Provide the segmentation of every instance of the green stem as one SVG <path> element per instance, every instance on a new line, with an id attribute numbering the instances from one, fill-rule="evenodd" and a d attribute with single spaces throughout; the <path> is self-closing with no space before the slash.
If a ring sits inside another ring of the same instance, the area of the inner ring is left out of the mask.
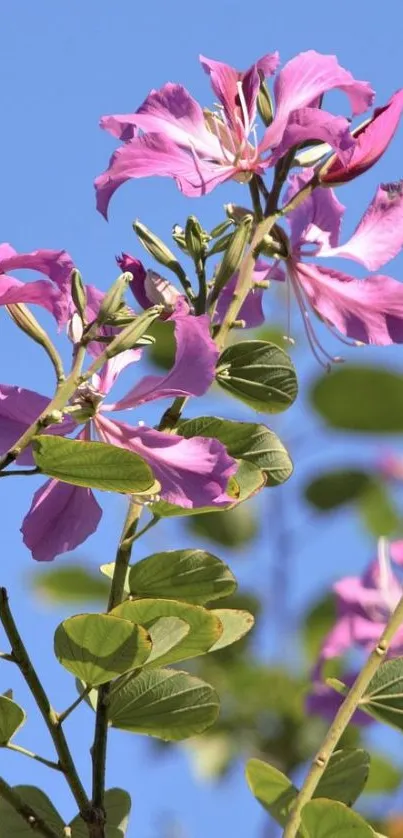
<path id="1" fill-rule="evenodd" d="M 342 704 L 313 762 L 292 809 L 283 834 L 283 838 L 296 838 L 300 826 L 302 809 L 312 798 L 320 780 L 339 741 L 364 695 L 372 679 L 378 670 L 388 651 L 393 638 L 403 622 L 403 597 L 402 597 L 390 619 L 376 647 L 370 655 Z"/>
<path id="2" fill-rule="evenodd" d="M 183 410 L 187 402 L 189 397 L 176 397 L 172 404 L 164 413 L 158 426 L 158 430 L 161 431 L 169 432 L 174 430 L 181 416 Z"/>
<path id="3" fill-rule="evenodd" d="M 111 686 L 111 682 L 99 687 L 96 715 L 94 742 L 91 750 L 92 760 L 92 792 L 93 826 L 91 834 L 92 838 L 105 838 L 105 814 L 104 805 L 108 723 L 108 711 L 107 704 Z M 130 503 L 117 552 L 107 611 L 109 612 L 122 601 L 128 565 L 139 519 L 143 508 L 137 504 Z"/>
<path id="4" fill-rule="evenodd" d="M 136 534 L 132 541 L 132 544 L 139 539 L 147 532 L 157 524 L 161 519 L 158 515 L 154 515 L 150 520 L 140 531 L 136 532 Z"/>
<path id="5" fill-rule="evenodd" d="M 39 755 L 21 746 L 15 744 L 9 741 L 5 747 L 9 750 L 19 753 L 37 761 L 40 762 L 50 768 L 59 771 L 63 771 L 60 764 L 42 757 Z"/>
<path id="6" fill-rule="evenodd" d="M 13 788 L 2 778 L 0 778 L 0 797 L 4 799 L 21 817 L 32 830 L 46 838 L 58 838 L 58 834 L 52 828 L 46 824 L 42 818 L 31 806 L 27 804 L 17 791 Z"/>
<path id="7" fill-rule="evenodd" d="M 272 189 L 267 198 L 266 201 L 265 215 L 267 216 L 277 211 L 278 203 L 282 189 L 286 179 L 296 151 L 292 149 L 279 160 L 275 167 L 275 171 L 273 185 Z"/>
<path id="8" fill-rule="evenodd" d="M 8 595 L 5 588 L 0 588 L 0 619 L 10 644 L 15 661 L 34 698 L 40 712 L 44 720 L 52 739 L 60 762 L 60 768 L 63 772 L 82 816 L 84 820 L 89 820 L 90 804 L 76 769 L 64 734 L 58 720 L 57 714 L 51 705 L 29 657 L 10 610 L 8 600 Z"/>
<path id="9" fill-rule="evenodd" d="M 14 476 L 30 476 L 40 474 L 41 470 L 37 467 L 29 469 L 23 469 L 4 471 L 0 472 L 0 478 L 5 477 Z"/>
<path id="10" fill-rule="evenodd" d="M 44 427 L 49 423 L 49 419 L 53 412 L 62 411 L 71 397 L 74 393 L 79 383 L 81 369 L 85 354 L 85 347 L 78 347 L 72 369 L 67 379 L 59 383 L 56 394 L 44 410 L 35 421 L 21 436 L 9 451 L 0 458 L 0 471 L 11 463 L 15 461 L 20 454 L 31 442 L 34 436 Z"/>
<path id="11" fill-rule="evenodd" d="M 260 200 L 260 196 L 259 183 L 257 178 L 258 177 L 254 175 L 249 183 L 249 188 L 253 206 L 255 216 L 255 220 L 258 222 L 263 219 L 263 214 Z"/>
<path id="12" fill-rule="evenodd" d="M 91 686 L 87 686 L 80 695 L 66 710 L 61 713 L 57 714 L 59 725 L 63 724 L 64 722 L 69 716 L 81 703 L 84 700 L 91 690 Z"/>
<path id="13" fill-rule="evenodd" d="M 207 287 L 205 267 L 205 258 L 201 255 L 195 262 L 195 268 L 198 281 L 199 292 L 194 304 L 195 311 L 196 315 L 204 314 L 206 310 L 207 298 Z"/>

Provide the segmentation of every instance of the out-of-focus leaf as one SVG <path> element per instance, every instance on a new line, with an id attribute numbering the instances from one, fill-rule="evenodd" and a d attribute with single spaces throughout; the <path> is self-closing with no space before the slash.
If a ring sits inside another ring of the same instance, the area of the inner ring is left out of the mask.
<path id="1" fill-rule="evenodd" d="M 403 377 L 400 373 L 381 367 L 349 366 L 338 368 L 316 380 L 310 392 L 311 404 L 324 420 L 333 428 L 364 433 L 401 433 L 403 429 Z"/>
<path id="2" fill-rule="evenodd" d="M 389 759 L 377 753 L 371 753 L 371 757 L 369 774 L 365 789 L 365 794 L 375 794 L 386 793 L 394 791 L 399 787 L 402 781 L 402 773 L 400 769 L 391 763 Z"/>
<path id="3" fill-rule="evenodd" d="M 108 595 L 110 585 L 98 575 L 93 573 L 83 565 L 71 564 L 51 568 L 31 575 L 30 579 L 33 590 L 42 598 L 53 603 L 87 602 L 105 599 Z"/>
<path id="4" fill-rule="evenodd" d="M 173 321 L 164 321 L 160 319 L 156 319 L 151 326 L 147 328 L 147 333 L 155 338 L 155 342 L 147 350 L 147 358 L 150 358 L 152 362 L 162 369 L 168 370 L 172 368 L 175 358 L 176 347 L 174 335 Z"/>
<path id="5" fill-rule="evenodd" d="M 314 506 L 317 510 L 323 511 L 327 511 L 335 509 L 350 502 L 358 500 L 368 489 L 372 484 L 372 476 L 362 470 L 344 469 L 340 469 L 323 474 L 313 479 L 305 488 L 305 496 L 309 503 Z"/>
<path id="6" fill-rule="evenodd" d="M 390 537 L 395 536 L 402 526 L 402 519 L 399 514 L 397 507 L 386 485 L 380 481 L 373 480 L 361 497 L 360 497 L 358 506 L 361 517 L 366 527 L 370 534 L 377 538 L 381 536 Z"/>
<path id="7" fill-rule="evenodd" d="M 223 546 L 241 549 L 246 544 L 252 541 L 257 536 L 259 526 L 257 518 L 249 506 L 238 506 L 232 509 L 224 511 L 218 514 L 214 513 L 208 513 L 202 516 L 196 516 L 189 519 L 186 523 L 189 530 L 199 536 L 207 537 L 218 544 Z"/>

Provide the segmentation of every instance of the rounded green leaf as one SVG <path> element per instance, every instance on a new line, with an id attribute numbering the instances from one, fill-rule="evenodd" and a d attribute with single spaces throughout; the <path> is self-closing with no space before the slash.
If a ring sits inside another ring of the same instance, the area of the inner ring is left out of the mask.
<path id="1" fill-rule="evenodd" d="M 10 698 L 0 694 L 0 747 L 5 746 L 24 723 L 26 718 L 26 714 L 22 708 Z"/>
<path id="2" fill-rule="evenodd" d="M 317 799 L 309 802 L 302 810 L 301 823 L 310 838 L 374 838 L 374 832 L 362 817 L 342 803 L 331 800 Z"/>
<path id="3" fill-rule="evenodd" d="M 168 655 L 189 633 L 190 629 L 190 625 L 183 620 L 172 616 L 170 617 L 162 617 L 155 621 L 148 631 L 152 640 L 152 649 L 150 655 L 147 660 L 147 665 L 158 659 Z"/>
<path id="4" fill-rule="evenodd" d="M 360 701 L 359 708 L 378 720 L 397 728 L 403 731 L 403 657 L 397 657 L 382 664 L 371 681 L 364 696 Z"/>
<path id="5" fill-rule="evenodd" d="M 35 572 L 31 577 L 31 585 L 37 595 L 48 602 L 56 604 L 61 603 L 98 601 L 107 598 L 109 591 L 109 586 L 107 582 L 82 565 L 76 564 L 54 567 L 41 572 Z"/>
<path id="6" fill-rule="evenodd" d="M 285 410 L 295 401 L 298 390 L 297 377 L 292 361 L 284 351 L 274 344 L 263 341 L 249 340 L 240 342 L 226 348 L 218 360 L 216 378 L 219 385 L 229 393 L 260 412 L 275 413 Z"/>
<path id="7" fill-rule="evenodd" d="M 293 466 L 290 456 L 281 441 L 274 432 L 261 423 L 241 422 L 223 419 L 218 417 L 204 417 L 182 421 L 179 425 L 179 433 L 187 438 L 198 436 L 217 439 L 224 444 L 229 454 L 236 459 L 245 460 L 252 463 L 264 472 L 267 486 L 279 485 L 289 478 L 293 470 Z"/>
<path id="8" fill-rule="evenodd" d="M 254 616 L 247 611 L 231 609 L 214 609 L 211 613 L 215 614 L 219 619 L 223 627 L 223 632 L 214 645 L 210 648 L 209 652 L 215 652 L 232 644 L 240 639 L 250 631 L 254 624 Z"/>
<path id="9" fill-rule="evenodd" d="M 119 683 L 111 695 L 108 707 L 108 718 L 111 726 L 132 732 L 146 734 L 168 741 L 181 740 L 202 732 L 214 722 L 219 712 L 219 699 L 212 687 L 203 681 L 185 672 L 172 669 L 156 669 L 142 671 L 119 688 Z"/>
<path id="10" fill-rule="evenodd" d="M 362 792 L 368 779 L 370 767 L 370 756 L 364 749 L 342 749 L 333 753 L 326 769 L 315 791 L 315 797 L 328 798 L 338 801 L 350 806 L 355 802 Z"/>
<path id="11" fill-rule="evenodd" d="M 252 793 L 261 804 L 280 825 L 284 826 L 297 794 L 297 790 L 290 780 L 279 770 L 273 766 L 258 759 L 250 759 L 247 764 L 246 769 L 246 778 L 250 789 Z"/>
<path id="12" fill-rule="evenodd" d="M 334 370 L 316 381 L 310 393 L 310 399 L 314 408 L 329 425 L 334 428 L 364 433 L 399 433 L 403 431 L 403 377 L 400 373 L 380 367 L 348 366 Z"/>
<path id="13" fill-rule="evenodd" d="M 71 439 L 55 436 L 40 435 L 34 438 L 32 445 L 35 463 L 44 474 L 70 484 L 96 489 L 140 495 L 156 495 L 160 489 L 160 485 L 155 479 L 151 469 L 138 455 L 125 449 L 105 443 Z"/>
<path id="14" fill-rule="evenodd" d="M 372 476 L 367 473 L 360 470 L 348 469 L 340 469 L 320 475 L 312 480 L 305 488 L 305 496 L 309 503 L 313 505 L 318 511 L 328 511 L 333 510 L 345 504 L 358 500 L 368 489 L 372 484 Z"/>
<path id="15" fill-rule="evenodd" d="M 146 663 L 147 669 L 156 665 L 160 666 L 185 660 L 208 652 L 221 635 L 223 628 L 219 618 L 212 612 L 202 607 L 172 600 L 164 599 L 140 599 L 124 602 L 113 610 L 112 614 L 124 619 L 144 626 L 153 638 L 153 626 L 160 617 L 176 617 L 189 625 L 189 632 L 177 645 L 157 658 L 152 658 Z"/>
<path id="16" fill-rule="evenodd" d="M 12 788 L 23 798 L 25 803 L 33 808 L 37 815 L 50 827 L 59 835 L 62 837 L 65 823 L 45 793 L 40 789 L 34 786 L 22 785 L 17 785 Z M 31 826 L 4 800 L 0 797 L 0 838 L 31 838 L 35 834 L 40 835 L 39 830 L 33 826 Z"/>
<path id="17" fill-rule="evenodd" d="M 105 838 L 122 838 L 126 835 L 129 819 L 131 807 L 131 802 L 130 795 L 125 791 L 119 788 L 113 788 L 105 791 L 104 803 L 107 823 L 105 830 Z M 71 838 L 88 838 L 88 827 L 79 814 L 69 824 L 71 831 Z"/>
<path id="18" fill-rule="evenodd" d="M 130 568 L 128 580 L 129 594 L 138 597 L 160 597 L 169 599 L 182 600 L 194 604 L 203 604 L 208 601 L 221 598 L 234 592 L 236 588 L 236 580 L 228 566 L 215 556 L 205 551 L 196 549 L 174 550 L 154 554 L 142 560 Z"/>
<path id="19" fill-rule="evenodd" d="M 79 679 L 89 685 L 96 686 L 107 682 L 130 670 L 142 665 L 150 654 L 151 648 L 151 640 L 146 630 L 130 621 L 108 614 L 84 614 L 69 618 L 59 625 L 55 632 L 54 645 L 55 654 L 61 664 Z"/>

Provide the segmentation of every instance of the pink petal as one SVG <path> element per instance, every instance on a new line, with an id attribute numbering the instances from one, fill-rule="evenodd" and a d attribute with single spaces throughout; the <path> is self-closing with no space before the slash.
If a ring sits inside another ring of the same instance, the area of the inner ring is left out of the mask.
<path id="1" fill-rule="evenodd" d="M 300 284 L 313 309 L 323 318 L 331 323 L 343 334 L 357 341 L 370 344 L 383 345 L 403 342 L 403 284 L 387 276 L 376 275 L 360 280 L 333 270 L 326 270 L 310 264 L 298 263 L 291 272 L 292 280 Z"/>
<path id="2" fill-rule="evenodd" d="M 212 87 L 215 94 L 223 106 L 227 121 L 233 130 L 239 129 L 239 123 L 249 130 L 256 116 L 256 100 L 260 84 L 258 69 L 266 76 L 271 75 L 275 72 L 279 62 L 278 52 L 265 56 L 243 73 L 227 64 L 200 56 L 200 61 L 205 72 L 209 74 Z M 249 125 L 245 125 L 245 117 L 240 102 L 238 86 L 239 81 L 241 83 L 248 114 Z"/>
<path id="3" fill-rule="evenodd" d="M 218 506 L 228 504 L 231 500 L 225 492 L 229 478 L 236 470 L 236 463 L 227 453 L 223 445 L 216 440 L 200 438 L 185 439 L 176 435 L 163 433 L 146 427 L 133 427 L 127 424 L 110 420 L 98 413 L 95 422 L 97 431 L 104 441 L 133 451 L 138 454 L 151 466 L 156 477 L 161 482 L 163 499 L 171 503 L 187 508 L 201 507 L 213 505 Z"/>
<path id="4" fill-rule="evenodd" d="M 109 393 L 120 374 L 126 367 L 141 359 L 142 353 L 142 349 L 131 349 L 123 352 L 109 360 L 102 369 L 99 375 L 93 376 L 96 383 L 97 390 L 105 395 Z"/>
<path id="5" fill-rule="evenodd" d="M 397 565 L 402 566 L 403 564 L 403 540 L 398 540 L 390 543 L 390 554 L 392 559 Z"/>
<path id="6" fill-rule="evenodd" d="M 326 661 L 335 657 L 341 657 L 344 653 L 352 648 L 354 642 L 352 632 L 352 625 L 350 617 L 344 616 L 337 620 L 337 621 L 324 640 L 319 657 L 319 665 Z"/>
<path id="7" fill-rule="evenodd" d="M 390 143 L 397 129 L 403 108 L 403 88 L 392 96 L 386 106 L 376 109 L 370 122 L 360 129 L 353 133 L 356 138 L 356 144 L 351 158 L 346 166 L 337 157 L 328 170 L 321 177 L 322 182 L 328 184 L 334 184 L 347 182 L 358 176 L 373 166 L 381 157 Z"/>
<path id="8" fill-rule="evenodd" d="M 145 292 L 145 287 L 146 271 L 141 261 L 126 253 L 122 253 L 117 259 L 118 264 L 122 272 L 131 272 L 133 279 L 130 284 L 130 287 L 135 298 L 139 304 L 144 309 L 149 308 L 151 304 Z"/>
<path id="9" fill-rule="evenodd" d="M 28 269 L 37 271 L 49 277 L 60 289 L 64 289 L 66 285 L 70 281 L 70 277 L 74 264 L 69 254 L 64 250 L 51 250 L 41 249 L 30 253 L 7 255 L 3 251 L 3 257 L 0 249 L 0 273 L 5 273 L 11 270 L 22 269 Z"/>
<path id="10" fill-rule="evenodd" d="M 161 398 L 192 395 L 199 396 L 204 394 L 214 379 L 216 361 L 219 354 L 215 344 L 210 335 L 210 322 L 207 314 L 196 317 L 186 314 L 182 316 L 171 316 L 174 323 L 177 348 L 174 366 L 167 375 L 163 376 L 150 375 L 143 378 L 125 397 L 114 404 L 103 406 L 103 410 L 118 410 L 129 409 L 150 401 Z"/>
<path id="11" fill-rule="evenodd" d="M 315 243 L 333 247 L 338 244 L 342 218 L 346 208 L 337 198 L 333 189 L 315 189 L 296 209 L 289 213 L 288 218 L 291 229 L 291 241 L 294 249 L 298 249 L 305 243 Z M 285 198 L 287 202 L 305 186 L 312 176 L 314 170 L 308 169 L 302 173 L 292 175 L 289 180 L 289 186 Z"/>
<path id="12" fill-rule="evenodd" d="M 335 151 L 344 164 L 348 164 L 351 159 L 355 143 L 350 131 L 350 125 L 347 119 L 341 116 L 335 116 L 318 108 L 306 107 L 292 112 L 289 117 L 284 129 L 281 140 L 270 159 L 270 165 L 274 165 L 289 150 L 311 140 L 320 140 L 330 145 Z M 262 148 L 267 148 L 265 139 Z"/>
<path id="13" fill-rule="evenodd" d="M 236 171 L 235 167 L 202 160 L 192 153 L 185 150 L 163 134 L 148 134 L 132 140 L 115 151 L 111 158 L 107 171 L 94 180 L 97 197 L 97 208 L 106 218 L 110 199 L 116 190 L 129 179 L 155 175 L 174 178 L 180 190 L 187 196 L 200 196 L 208 193 L 221 182 L 231 177 Z"/>
<path id="14" fill-rule="evenodd" d="M 75 486 L 55 480 L 48 480 L 34 495 L 31 507 L 23 522 L 21 530 L 23 537 L 24 544 L 31 550 L 33 558 L 38 561 L 52 561 L 58 554 L 73 550 L 89 537 L 97 528 L 102 515 L 102 511 L 91 490 Z"/>
<path id="15" fill-rule="evenodd" d="M 53 314 L 57 311 L 57 306 L 59 293 L 57 289 L 53 288 L 49 282 L 45 280 L 40 280 L 25 283 L 15 278 L 0 273 L 0 305 L 7 305 L 17 303 L 27 303 L 39 305 L 46 309 Z"/>
<path id="16" fill-rule="evenodd" d="M 291 112 L 317 103 L 319 97 L 331 90 L 337 88 L 342 90 L 349 96 L 353 115 L 361 114 L 372 105 L 374 95 L 373 91 L 368 83 L 355 80 L 351 74 L 339 65 L 336 57 L 331 55 L 323 55 L 312 50 L 300 54 L 288 62 L 276 77 L 274 88 L 276 107 L 276 115 L 274 121 L 265 133 L 263 148 L 275 147 L 279 143 Z"/>
<path id="17" fill-rule="evenodd" d="M 403 181 L 393 184 L 382 184 L 378 189 L 374 198 L 352 236 L 345 244 L 331 248 L 322 248 L 317 255 L 328 257 L 335 256 L 353 259 L 363 265 L 370 270 L 377 270 L 398 254 L 403 246 Z"/>
<path id="18" fill-rule="evenodd" d="M 27 389 L 0 384 L 0 453 L 4 454 L 13 446 L 20 437 L 36 420 L 46 408 L 50 401 L 48 398 Z M 51 426 L 50 433 L 60 435 L 67 435 L 77 426 L 71 419 L 64 419 L 62 423 Z M 19 456 L 16 462 L 19 465 L 34 465 L 30 446 Z"/>
<path id="19" fill-rule="evenodd" d="M 248 295 L 239 312 L 238 319 L 244 321 L 246 328 L 254 328 L 263 324 L 265 320 L 263 308 L 263 297 L 264 289 L 260 288 L 252 288 Z M 219 296 L 216 311 L 216 318 L 217 322 L 221 322 L 225 314 L 232 297 L 238 277 L 238 271 L 227 284 Z M 257 282 L 270 279 L 272 268 L 269 264 L 259 259 L 255 264 L 254 272 L 252 276 L 253 282 Z"/>
<path id="20" fill-rule="evenodd" d="M 41 305 L 49 310 L 55 317 L 59 325 L 63 325 L 68 319 L 71 302 L 70 289 L 70 277 L 74 264 L 68 253 L 64 250 L 59 251 L 42 249 L 30 253 L 18 254 L 6 243 L 0 247 L 0 274 L 19 269 L 27 269 L 36 271 L 43 274 L 55 283 L 56 288 L 48 287 L 46 282 L 42 281 L 27 284 L 26 290 L 22 287 L 24 283 L 10 277 L 0 277 L 0 304 L 7 304 L 13 302 L 29 302 Z"/>

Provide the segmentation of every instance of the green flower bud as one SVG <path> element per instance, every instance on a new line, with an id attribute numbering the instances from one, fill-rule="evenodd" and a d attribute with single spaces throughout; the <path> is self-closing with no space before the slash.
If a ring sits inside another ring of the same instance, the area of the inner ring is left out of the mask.
<path id="1" fill-rule="evenodd" d="M 253 221 L 253 217 L 249 214 L 243 218 L 240 224 L 232 235 L 228 246 L 215 276 L 213 292 L 213 299 L 217 299 L 217 296 L 240 266 L 246 247 L 249 241 Z"/>
<path id="2" fill-rule="evenodd" d="M 81 274 L 77 269 L 73 269 L 71 275 L 71 295 L 77 312 L 80 316 L 84 323 L 86 319 L 87 296 L 85 287 L 83 283 Z"/>
<path id="3" fill-rule="evenodd" d="M 172 232 L 172 236 L 175 242 L 180 249 L 187 253 L 187 247 L 186 243 L 185 232 L 181 226 L 177 224 L 173 226 Z"/>
<path id="4" fill-rule="evenodd" d="M 192 259 L 196 262 L 204 255 L 205 251 L 206 235 L 198 220 L 195 216 L 190 216 L 187 220 L 185 231 L 185 238 L 187 250 Z"/>
<path id="5" fill-rule="evenodd" d="M 298 385 L 295 369 L 289 356 L 280 348 L 274 344 L 258 340 L 242 341 L 226 348 L 219 358 L 216 373 L 216 378 L 219 385 L 232 395 L 244 402 L 257 411 L 268 413 L 277 413 L 285 410 L 294 402 L 298 391 Z"/>
<path id="6" fill-rule="evenodd" d="M 143 247 L 161 264 L 175 273 L 185 286 L 188 282 L 185 272 L 177 260 L 172 252 L 163 241 L 153 233 L 144 225 L 136 220 L 133 226 L 136 233 Z"/>
<path id="7" fill-rule="evenodd" d="M 231 225 L 232 221 L 228 219 L 215 226 L 211 231 L 210 234 L 210 238 L 217 238 L 221 236 L 222 236 Z"/>
<path id="8" fill-rule="evenodd" d="M 23 303 L 7 304 L 6 309 L 17 326 L 26 334 L 36 342 L 42 346 L 47 345 L 50 341 L 49 337 L 30 310 Z"/>
<path id="9" fill-rule="evenodd" d="M 217 253 L 224 252 L 222 251 L 226 250 L 232 238 L 233 233 L 229 233 L 216 240 L 216 241 L 209 251 L 207 256 L 211 256 Z"/>
<path id="10" fill-rule="evenodd" d="M 117 313 L 121 306 L 123 296 L 133 278 L 132 274 L 129 272 L 125 272 L 118 277 L 104 297 L 97 316 L 96 321 L 99 326 L 104 325 L 110 318 L 112 316 Z"/>
<path id="11" fill-rule="evenodd" d="M 120 353 L 135 346 L 139 343 L 154 320 L 159 317 L 164 310 L 164 306 L 158 305 L 150 308 L 134 319 L 132 323 L 130 324 L 117 335 L 107 347 L 106 352 L 107 358 L 111 358 Z"/>
<path id="12" fill-rule="evenodd" d="M 264 76 L 261 75 L 260 87 L 257 99 L 257 109 L 260 116 L 265 125 L 268 126 L 272 123 L 274 112 L 272 100 L 268 89 L 264 80 Z"/>

